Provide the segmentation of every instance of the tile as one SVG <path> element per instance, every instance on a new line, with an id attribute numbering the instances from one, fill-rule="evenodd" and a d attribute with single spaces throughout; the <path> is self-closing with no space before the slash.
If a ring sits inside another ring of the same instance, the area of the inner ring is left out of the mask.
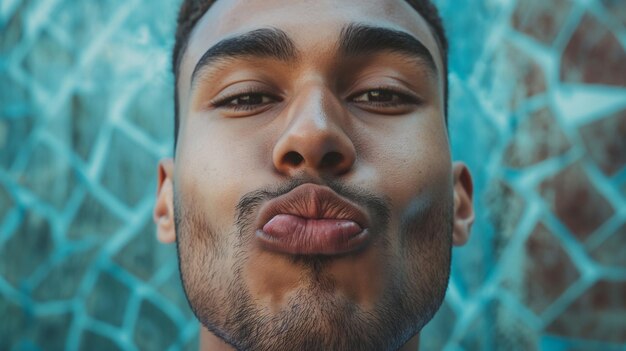
<path id="1" fill-rule="evenodd" d="M 125 116 L 143 132 L 156 141 L 164 141 L 169 140 L 173 146 L 174 132 L 174 114 L 172 81 L 166 84 L 162 81 L 155 80 L 137 92 L 135 96 L 131 99 L 127 112 Z"/>
<path id="2" fill-rule="evenodd" d="M 494 235 L 491 241 L 493 245 L 494 257 L 495 261 L 499 261 L 502 257 L 502 255 L 514 237 L 523 215 L 528 205 L 523 198 L 512 189 L 508 184 L 501 180 L 495 180 L 484 194 L 483 202 L 488 206 L 477 211 L 486 211 L 490 222 L 493 226 Z"/>
<path id="3" fill-rule="evenodd" d="M 0 137 L 0 148 L 3 152 L 0 152 L 0 165 L 1 169 L 10 170 L 16 160 L 23 151 L 24 145 L 24 141 L 27 140 L 34 128 L 37 122 L 33 115 L 24 111 L 18 112 L 21 116 L 14 118 L 0 119 L 0 127 L 3 131 Z M 1 111 L 4 116 L 6 111 Z M 25 115 L 21 115 L 22 112 L 27 114 Z M 2 105 L 6 107 L 7 105 L 3 103 Z M 0 105 L 0 110 L 4 108 Z M 7 110 L 6 115 L 10 114 Z"/>
<path id="4" fill-rule="evenodd" d="M 178 337 L 178 328 L 170 318 L 157 306 L 151 302 L 144 300 L 141 306 L 137 322 L 135 326 L 133 337 L 136 346 L 141 350 L 146 350 L 167 349 L 169 345 L 174 344 Z"/>
<path id="5" fill-rule="evenodd" d="M 27 330 L 29 325 L 32 325 L 33 316 L 27 314 L 23 307 L 14 303 L 13 301 L 4 298 L 0 298 L 0 315 L 5 316 L 11 316 L 11 318 L 0 318 L 0 350 L 11 350 L 13 346 L 19 343 L 21 333 L 25 330 Z"/>
<path id="6" fill-rule="evenodd" d="M 156 184 L 157 158 L 128 137 L 123 132 L 115 131 L 112 135 L 108 149 L 108 153 L 100 180 L 103 186 L 111 192 L 116 197 L 130 207 L 137 205 L 140 200 L 147 196 L 151 196 L 156 190 Z"/>
<path id="7" fill-rule="evenodd" d="M 95 284 L 85 300 L 85 306 L 87 314 L 96 319 L 115 326 L 122 326 L 125 314 L 127 313 L 126 307 L 130 294 L 129 288 L 108 272 L 100 272 Z"/>
<path id="8" fill-rule="evenodd" d="M 456 323 L 457 317 L 454 312 L 450 307 L 448 303 L 444 302 L 431 321 L 422 330 L 421 335 L 428 335 L 428 338 L 420 338 L 420 349 L 427 350 L 443 350 L 450 339 L 453 331 L 450 327 Z"/>
<path id="9" fill-rule="evenodd" d="M 620 22 L 626 27 L 626 7 L 624 5 L 622 0 L 599 0 L 605 7 L 608 12 L 615 17 L 616 20 Z"/>
<path id="10" fill-rule="evenodd" d="M 50 269 L 40 283 L 36 285 L 33 291 L 33 298 L 42 302 L 50 301 L 67 300 L 74 298 L 82 282 L 85 273 L 94 259 L 97 255 L 97 249 L 92 249 L 82 252 L 78 252 L 70 255 Z"/>
<path id="11" fill-rule="evenodd" d="M 46 219 L 35 213 L 31 212 L 26 212 L 22 218 L 21 225 L 12 233 L 0 249 L 0 276 L 15 288 L 20 289 L 25 285 L 28 278 L 34 272 L 46 261 L 55 248 L 49 223 Z"/>
<path id="12" fill-rule="evenodd" d="M 481 311 L 470 324 L 459 344 L 465 350 L 487 350 L 485 349 L 518 351 L 527 350 L 538 350 L 537 345 L 538 335 L 528 323 L 516 316 L 514 312 L 505 305 L 497 301 L 489 301 L 481 306 Z"/>
<path id="13" fill-rule="evenodd" d="M 174 305 L 189 318 L 195 318 L 186 298 L 178 268 L 177 260 L 173 258 L 170 260 L 166 261 L 162 264 L 171 264 L 176 266 L 176 268 L 172 270 L 172 273 L 165 282 L 158 287 L 158 292 Z"/>
<path id="14" fill-rule="evenodd" d="M 109 238 L 124 224 L 122 220 L 115 216 L 109 208 L 88 192 L 74 217 L 71 221 L 66 233 L 66 237 L 73 240 L 90 239 L 95 238 L 104 241 Z"/>
<path id="15" fill-rule="evenodd" d="M 28 6 L 28 1 L 22 1 L 17 6 L 17 8 L 13 16 L 9 17 L 6 23 L 2 23 L 3 34 L 0 38 L 0 56 L 5 56 L 18 46 L 22 44 L 22 40 L 24 36 L 24 24 L 28 19 L 26 10 Z"/>
<path id="16" fill-rule="evenodd" d="M 89 162 L 93 148 L 107 120 L 109 111 L 113 102 L 113 99 L 109 90 L 105 88 L 84 88 L 71 94 L 66 105 L 64 107 L 64 112 L 69 120 L 70 128 L 64 125 L 63 129 L 70 134 L 63 136 L 61 131 L 54 134 L 66 142 L 77 155 L 85 162 Z"/>
<path id="17" fill-rule="evenodd" d="M 42 349 L 59 350 L 65 348 L 67 337 L 71 323 L 72 317 L 73 317 L 71 313 L 64 313 L 62 314 L 56 314 L 40 316 L 37 317 L 37 322 L 28 327 L 31 331 L 29 338 L 31 340 Z"/>
<path id="18" fill-rule="evenodd" d="M 533 231 L 531 235 L 527 240 L 525 245 L 524 266 L 524 277 L 521 283 L 521 295 L 524 303 L 538 315 L 539 315 L 557 299 L 581 276 L 571 258 L 563 248 L 561 243 L 541 222 Z"/>
<path id="19" fill-rule="evenodd" d="M 59 4 L 52 9 L 50 16 L 55 19 L 55 23 L 62 32 L 66 33 L 71 40 L 71 45 L 79 51 L 76 56 L 80 56 L 95 40 L 98 36 L 103 34 L 103 29 L 107 28 L 118 17 L 125 6 L 129 6 L 132 4 L 121 0 L 112 0 L 92 2 L 75 2 L 67 1 L 59 1 Z M 124 26 L 118 29 L 124 32 Z M 112 46 L 116 43 L 110 43 Z"/>
<path id="20" fill-rule="evenodd" d="M 51 95 L 60 89 L 66 75 L 77 63 L 77 57 L 72 53 L 72 48 L 61 42 L 48 31 L 43 31 L 34 44 L 21 62 L 21 67 L 37 84 L 43 88 L 45 92 Z"/>
<path id="21" fill-rule="evenodd" d="M 563 82 L 574 83 L 609 85 L 620 87 L 626 86 L 626 67 L 623 63 L 626 59 L 626 51 L 614 34 L 608 29 L 606 25 L 590 14 L 585 14 L 569 41 L 562 55 L 560 69 L 560 77 Z"/>
<path id="22" fill-rule="evenodd" d="M 623 251 L 626 247 L 626 223 L 621 226 L 608 238 L 601 244 L 597 247 L 590 251 L 590 256 L 599 264 L 611 267 L 615 267 L 626 268 L 626 256 Z"/>
<path id="23" fill-rule="evenodd" d="M 119 347 L 114 341 L 107 337 L 98 334 L 88 330 L 84 330 L 81 336 L 81 340 L 79 348 L 80 350 L 101 351 L 112 351 L 123 350 L 123 348 Z"/>
<path id="24" fill-rule="evenodd" d="M 18 182 L 24 187 L 28 189 L 40 198 L 39 199 L 60 211 L 63 210 L 74 188 L 77 184 L 78 179 L 76 171 L 64 155 L 57 153 L 43 143 L 40 143 L 35 146 L 30 155 L 25 168 L 18 176 Z"/>
<path id="25" fill-rule="evenodd" d="M 550 46 L 566 21 L 573 3 L 569 0 L 557 0 L 548 2 L 539 0 L 518 0 L 511 20 L 513 28 L 532 37 L 545 45 Z"/>
<path id="26" fill-rule="evenodd" d="M 175 262 L 176 258 L 175 247 L 172 245 L 164 245 L 157 241 L 154 225 L 150 219 L 147 219 L 142 229 L 134 235 L 134 237 L 130 240 L 113 256 L 113 260 L 123 268 L 140 279 L 147 282 L 161 266 L 165 262 Z"/>
<path id="27" fill-rule="evenodd" d="M 493 28 L 494 21 L 502 17 L 501 8 L 495 3 L 490 3 L 486 1 L 470 0 L 464 1 L 435 1 L 445 25 L 447 34 L 449 38 L 449 66 L 452 71 L 464 80 L 469 79 L 480 60 L 485 48 L 485 40 L 490 34 Z"/>
<path id="28" fill-rule="evenodd" d="M 9 210 L 13 207 L 15 203 L 12 197 L 7 190 L 6 187 L 1 184 L 0 185 L 0 223 L 2 223 L 5 215 L 7 214 Z"/>
<path id="29" fill-rule="evenodd" d="M 582 166 L 578 163 L 568 167 L 559 173 L 543 182 L 539 188 L 540 193 L 553 212 L 570 231 L 577 238 L 582 242 L 596 229 L 612 216 L 614 210 L 608 202 L 592 184 Z"/>
<path id="30" fill-rule="evenodd" d="M 590 339 L 616 343 L 626 343 L 626 320 L 624 316 L 626 312 L 626 282 L 615 282 L 600 280 L 577 299 L 555 320 L 546 328 L 547 332 L 562 336 L 567 336 L 579 339 Z"/>
<path id="31" fill-rule="evenodd" d="M 525 168 L 554 157 L 560 156 L 570 148 L 571 144 L 566 136 L 561 129 L 555 117 L 553 111 L 549 108 L 545 107 L 530 114 L 516 127 L 515 132 L 505 152 L 503 160 L 505 165 L 514 168 Z"/>
<path id="32" fill-rule="evenodd" d="M 607 176 L 611 176 L 626 166 L 626 110 L 622 110 L 618 112 L 600 119 L 590 124 L 584 126 L 579 129 L 589 156 Z"/>

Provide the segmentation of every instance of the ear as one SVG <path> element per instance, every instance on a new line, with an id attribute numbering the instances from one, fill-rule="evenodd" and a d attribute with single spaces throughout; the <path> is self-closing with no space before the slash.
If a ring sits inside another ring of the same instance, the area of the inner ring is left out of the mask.
<path id="1" fill-rule="evenodd" d="M 453 167 L 454 197 L 454 214 L 453 237 L 453 245 L 458 246 L 464 245 L 468 240 L 471 228 L 475 217 L 472 199 L 473 199 L 473 185 L 471 175 L 469 169 L 464 163 L 458 162 L 454 162 Z"/>
<path id="2" fill-rule="evenodd" d="M 158 183 L 156 203 L 153 212 L 153 219 L 156 225 L 157 233 L 157 239 L 163 243 L 172 243 L 176 239 L 173 201 L 174 191 L 173 186 L 174 166 L 174 162 L 172 158 L 161 159 L 158 166 Z"/>

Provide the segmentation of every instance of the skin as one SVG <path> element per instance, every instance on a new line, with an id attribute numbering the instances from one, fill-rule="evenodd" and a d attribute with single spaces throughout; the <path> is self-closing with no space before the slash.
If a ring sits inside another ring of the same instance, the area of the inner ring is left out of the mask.
<path id="1" fill-rule="evenodd" d="M 201 348 L 205 350 L 233 350 L 236 336 L 228 322 L 239 305 L 232 302 L 233 296 L 242 291 L 252 310 L 265 318 L 260 332 L 268 334 L 274 326 L 272 317 L 287 315 L 297 306 L 305 306 L 285 334 L 294 339 L 289 330 L 307 330 L 316 335 L 341 335 L 336 323 L 354 323 L 350 317 L 380 313 L 382 304 L 396 305 L 402 301 L 414 307 L 394 312 L 400 321 L 407 320 L 385 348 L 417 349 L 419 331 L 441 304 L 449 272 L 451 245 L 465 244 L 474 219 L 471 176 L 465 164 L 451 160 L 444 114 L 443 65 L 437 44 L 424 19 L 403 0 L 367 1 L 358 0 L 334 1 L 252 0 L 248 1 L 218 1 L 195 26 L 181 64 L 178 83 L 180 127 L 175 157 L 161 160 L 158 173 L 158 194 L 154 214 L 159 240 L 166 243 L 177 241 L 183 285 L 195 314 L 210 330 L 202 328 Z M 236 224 L 238 204 L 244 196 L 260 189 L 274 189 L 294 181 L 324 185 L 335 184 L 365 191 L 387 203 L 390 221 L 376 229 L 375 241 L 359 252 L 307 262 L 255 246 L 253 224 L 260 207 L 253 208 L 240 225 Z M 418 39 L 434 57 L 437 73 L 432 74 L 423 62 L 398 53 L 380 52 L 366 57 L 346 58 L 339 52 L 337 42 L 343 27 L 353 22 L 402 31 Z M 296 60 L 247 57 L 213 63 L 191 82 L 192 71 L 206 50 L 225 38 L 269 26 L 284 31 L 294 43 L 299 54 Z M 264 99 L 245 110 L 237 109 L 249 96 L 223 101 L 225 97 L 251 91 Z M 384 104 L 372 100 L 383 86 L 387 93 Z M 284 345 L 277 335 L 274 345 Z"/>

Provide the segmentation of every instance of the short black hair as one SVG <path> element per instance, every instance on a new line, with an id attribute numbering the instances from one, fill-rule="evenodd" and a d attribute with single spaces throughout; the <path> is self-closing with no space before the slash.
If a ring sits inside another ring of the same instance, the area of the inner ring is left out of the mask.
<path id="1" fill-rule="evenodd" d="M 187 47 L 190 35 L 194 27 L 200 19 L 217 0 L 183 0 L 179 11 L 175 36 L 175 42 L 172 54 L 172 69 L 174 76 L 174 114 L 175 118 L 174 139 L 174 149 L 176 148 L 179 125 L 179 120 L 178 111 L 179 107 L 178 92 L 177 88 L 179 68 L 182 57 Z M 448 67 L 448 44 L 447 39 L 442 21 L 438 11 L 434 4 L 429 0 L 404 0 L 409 4 L 426 20 L 433 34 L 441 52 L 444 69 L 443 75 L 444 81 L 444 115 L 447 123 L 448 99 L 448 81 L 447 77 Z"/>

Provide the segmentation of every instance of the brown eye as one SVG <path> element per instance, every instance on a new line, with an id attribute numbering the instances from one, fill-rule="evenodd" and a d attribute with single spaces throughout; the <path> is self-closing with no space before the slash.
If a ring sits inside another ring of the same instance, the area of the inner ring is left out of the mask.
<path id="1" fill-rule="evenodd" d="M 273 103 L 281 101 L 280 98 L 269 94 L 257 92 L 244 93 L 234 94 L 220 99 L 211 103 L 212 106 L 221 110 L 239 112 L 253 112 L 262 110 Z"/>
<path id="2" fill-rule="evenodd" d="M 388 90 L 372 90 L 355 97 L 354 100 L 356 102 L 379 102 L 387 103 L 400 102 L 401 99 L 399 95 Z"/>
<path id="3" fill-rule="evenodd" d="M 245 94 L 237 96 L 227 101 L 225 101 L 224 106 L 251 106 L 265 104 L 273 101 L 273 99 L 266 95 L 258 93 L 253 93 L 249 94 Z"/>
<path id="4" fill-rule="evenodd" d="M 400 105 L 418 104 L 420 100 L 407 94 L 398 92 L 391 89 L 371 89 L 373 90 L 363 91 L 354 95 L 351 99 L 352 102 L 379 106 L 388 106 L 388 107 Z"/>
<path id="5" fill-rule="evenodd" d="M 422 100 L 418 97 L 410 93 L 405 93 L 393 88 L 379 88 L 377 89 L 363 90 L 354 94 L 347 100 L 357 107 L 366 111 L 377 114 L 389 115 L 402 114 L 410 112 L 422 104 Z"/>

